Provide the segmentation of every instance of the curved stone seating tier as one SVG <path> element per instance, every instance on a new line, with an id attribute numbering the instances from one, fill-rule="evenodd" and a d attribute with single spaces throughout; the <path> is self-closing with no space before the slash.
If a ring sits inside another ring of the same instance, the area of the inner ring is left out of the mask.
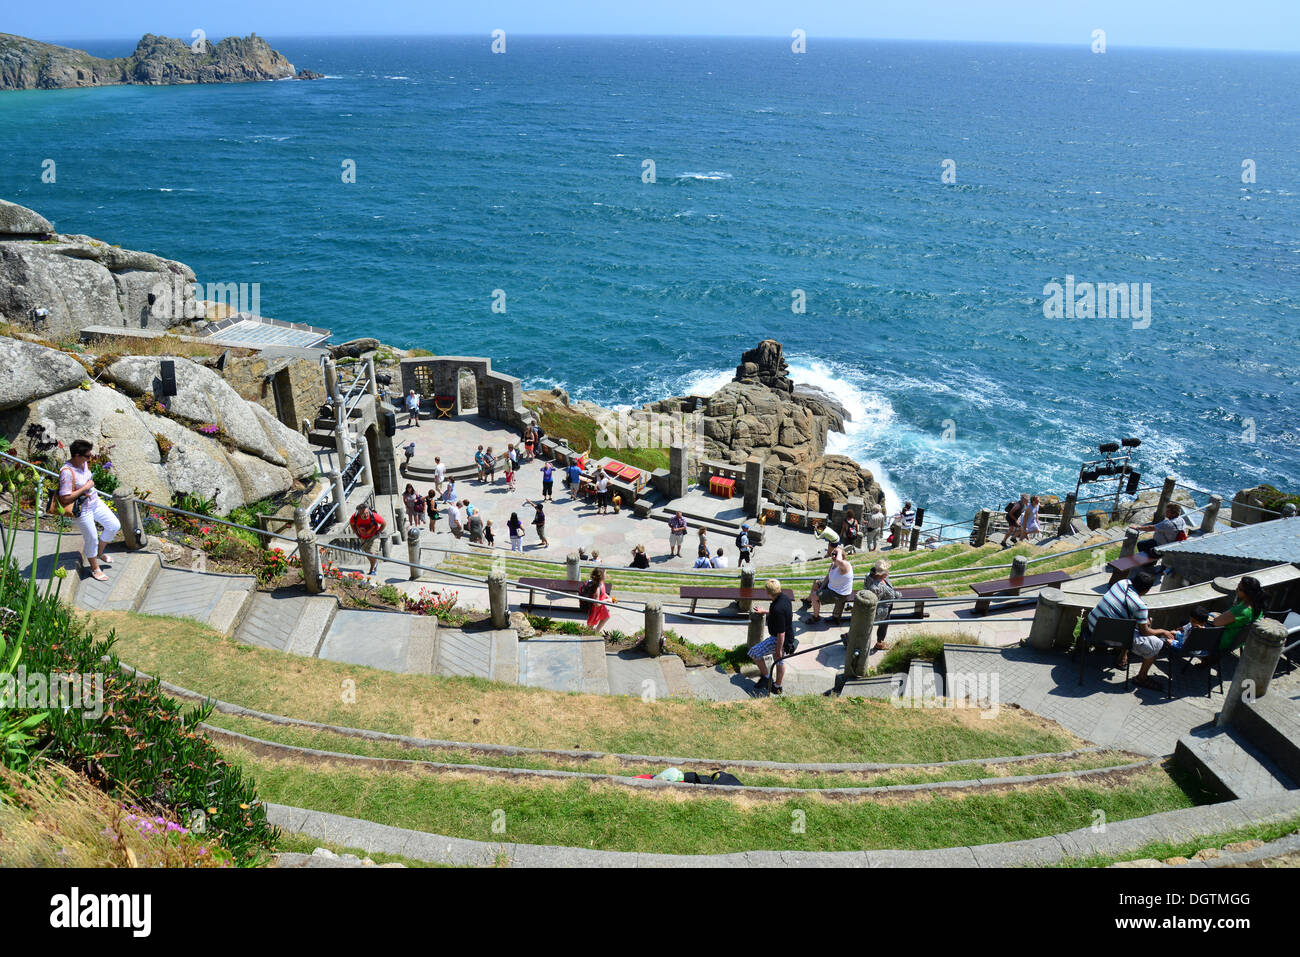
<path id="1" fill-rule="evenodd" d="M 1104 593 L 1086 592 L 1067 592 L 1057 588 L 1047 588 L 1040 592 L 1028 640 L 1030 646 L 1041 650 L 1066 649 L 1072 644 L 1074 627 L 1080 613 L 1088 613 L 1096 606 Z M 1190 612 L 1196 605 L 1204 605 L 1214 612 L 1226 610 L 1231 604 L 1241 575 L 1163 591 L 1151 591 L 1146 597 L 1153 626 L 1160 628 L 1179 627 L 1186 623 Z M 1300 585 L 1300 568 L 1292 564 L 1282 564 L 1252 572 L 1268 594 Z"/>

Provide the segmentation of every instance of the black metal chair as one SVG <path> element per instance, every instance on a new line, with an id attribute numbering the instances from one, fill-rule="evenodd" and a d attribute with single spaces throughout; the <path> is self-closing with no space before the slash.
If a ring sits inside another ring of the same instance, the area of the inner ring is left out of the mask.
<path id="1" fill-rule="evenodd" d="M 1288 628 L 1287 637 L 1275 673 L 1275 677 L 1292 672 L 1300 661 L 1300 627 Z"/>
<path id="2" fill-rule="evenodd" d="M 1216 675 L 1219 690 L 1222 694 L 1222 661 L 1223 653 L 1220 648 L 1221 641 L 1225 631 L 1225 627 L 1207 627 L 1192 629 L 1185 640 L 1183 646 L 1175 652 L 1184 661 L 1182 670 L 1184 674 L 1190 667 L 1190 658 L 1200 658 L 1206 669 L 1207 687 L 1206 696 L 1210 698 Z M 1172 685 L 1173 673 L 1172 662 L 1169 673 L 1169 696 L 1172 697 Z"/>
<path id="3" fill-rule="evenodd" d="M 1081 632 L 1078 651 L 1079 663 L 1078 685 L 1082 685 L 1086 658 L 1089 648 L 1099 646 L 1125 653 L 1131 652 L 1134 632 L 1140 622 L 1132 619 L 1101 618 L 1091 633 Z M 1127 690 L 1129 681 L 1128 669 L 1126 666 L 1125 689 Z"/>

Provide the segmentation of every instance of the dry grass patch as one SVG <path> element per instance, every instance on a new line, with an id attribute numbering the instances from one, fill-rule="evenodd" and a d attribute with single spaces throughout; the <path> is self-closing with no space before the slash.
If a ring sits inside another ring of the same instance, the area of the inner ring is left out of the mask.
<path id="1" fill-rule="evenodd" d="M 91 626 L 99 632 L 116 629 L 121 659 L 148 673 L 203 694 L 265 712 L 324 723 L 436 739 L 548 748 L 738 760 L 857 762 L 927 762 L 1070 750 L 1081 744 L 1072 734 L 1015 709 L 1002 709 L 996 718 L 979 720 L 959 709 L 897 709 L 885 701 L 801 696 L 727 703 L 675 699 L 644 702 L 640 698 L 559 693 L 474 679 L 402 674 L 298 656 L 240 644 L 191 621 L 123 612 L 95 612 Z"/>

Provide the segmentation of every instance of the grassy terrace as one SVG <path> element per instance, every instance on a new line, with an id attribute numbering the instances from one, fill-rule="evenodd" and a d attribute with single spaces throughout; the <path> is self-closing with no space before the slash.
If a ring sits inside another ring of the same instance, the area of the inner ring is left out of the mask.
<path id="1" fill-rule="evenodd" d="M 689 797 L 671 789 L 634 792 L 613 784 L 587 782 L 505 781 L 412 772 L 382 772 L 315 766 L 255 756 L 237 747 L 228 747 L 225 754 L 257 780 L 260 794 L 267 800 L 361 818 L 385 824 L 482 841 L 546 844 L 642 852 L 700 854 L 769 849 L 824 851 L 884 848 L 921 849 L 1027 839 L 1090 825 L 1098 808 L 1112 821 L 1189 806 L 1196 802 L 1171 774 L 1157 767 L 1116 783 L 1065 783 L 1020 787 L 993 794 L 932 795 L 864 802 L 827 801 L 814 792 L 785 801 L 747 799 L 741 796 Z M 504 811 L 504 834 L 492 829 Z"/>
<path id="2" fill-rule="evenodd" d="M 532 755 L 503 755 L 464 749 L 413 749 L 394 742 L 377 742 L 315 729 L 289 727 L 253 718 L 214 714 L 208 723 L 257 738 L 303 748 L 370 757 L 531 770 L 556 770 L 627 776 L 657 773 L 669 764 L 646 762 L 624 762 L 612 756 L 589 760 Z M 760 787 L 793 787 L 813 789 L 849 787 L 871 787 L 1059 773 L 1064 771 L 1113 767 L 1133 763 L 1141 758 L 1121 752 L 1092 752 L 1064 759 L 1048 758 L 1011 763 L 977 763 L 943 767 L 902 768 L 870 772 L 823 772 L 740 769 L 737 773 L 745 785 Z"/>
<path id="3" fill-rule="evenodd" d="M 929 584 L 943 597 L 972 597 L 968 584 L 1005 576 L 1008 570 L 986 567 L 1010 564 L 1012 556 L 1040 557 L 1044 552 L 1031 546 L 1016 546 L 1005 551 L 994 545 L 973 549 L 960 543 L 931 551 L 904 552 L 895 557 L 889 552 L 879 554 L 891 562 L 891 574 L 900 586 Z M 654 593 L 676 595 L 680 586 L 701 584 L 702 576 L 687 570 L 664 574 L 650 574 L 617 566 L 627 555 L 602 556 L 614 566 L 607 566 L 607 577 L 618 593 Z M 441 566 L 447 570 L 486 578 L 495 562 L 503 561 L 501 553 L 457 553 L 448 555 Z M 1046 559 L 1030 566 L 1033 573 L 1063 569 L 1074 575 L 1087 574 L 1094 564 L 1093 551 L 1084 551 Z M 560 565 L 507 556 L 504 560 L 506 574 L 513 580 L 523 577 L 564 577 Z M 772 577 L 783 579 L 824 574 L 827 563 L 825 559 L 797 565 L 759 566 L 758 580 Z M 861 552 L 851 558 L 859 578 L 867 573 L 876 556 Z M 709 576 L 707 583 L 722 586 L 740 586 L 739 572 Z M 899 573 L 921 571 L 932 572 L 971 567 L 978 570 L 913 578 Z M 1106 562 L 1118 556 L 1120 546 L 1115 544 L 1101 550 Z"/>
<path id="4" fill-rule="evenodd" d="M 1016 709 L 1002 709 L 995 719 L 980 719 L 976 711 L 894 708 L 886 701 L 815 696 L 760 699 L 729 703 L 568 694 L 465 678 L 400 674 L 296 656 L 237 643 L 191 621 L 122 612 L 96 612 L 92 620 L 99 631 L 116 630 L 121 659 L 163 679 L 213 697 L 266 712 L 331 724 L 429 738 L 546 748 L 794 762 L 928 762 L 1070 750 L 1081 743 L 1058 726 Z M 355 681 L 355 704 L 343 703 L 343 681 Z"/>

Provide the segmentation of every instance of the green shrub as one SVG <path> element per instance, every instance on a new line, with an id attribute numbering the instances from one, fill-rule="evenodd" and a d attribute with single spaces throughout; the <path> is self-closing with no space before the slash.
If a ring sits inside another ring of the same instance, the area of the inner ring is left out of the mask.
<path id="1" fill-rule="evenodd" d="M 162 693 L 157 678 L 145 684 L 123 673 L 113 649 L 117 637 L 96 638 L 48 586 L 40 595 L 33 579 L 23 579 L 18 564 L 7 554 L 0 570 L 0 607 L 16 610 L 0 623 L 5 644 L 19 643 L 28 676 L 50 676 L 46 683 L 52 694 L 53 675 L 81 675 L 80 694 L 70 695 L 77 707 L 50 707 L 28 750 L 86 775 L 105 792 L 119 799 L 129 792 L 141 806 L 176 815 L 179 820 L 201 823 L 202 830 L 222 844 L 240 865 L 258 863 L 278 837 L 256 795 L 254 784 L 223 759 L 198 728 L 211 712 L 211 706 L 185 709 Z M 7 728 L 14 719 L 0 716 L 0 724 Z M 9 541 L 17 531 L 16 512 Z"/>

